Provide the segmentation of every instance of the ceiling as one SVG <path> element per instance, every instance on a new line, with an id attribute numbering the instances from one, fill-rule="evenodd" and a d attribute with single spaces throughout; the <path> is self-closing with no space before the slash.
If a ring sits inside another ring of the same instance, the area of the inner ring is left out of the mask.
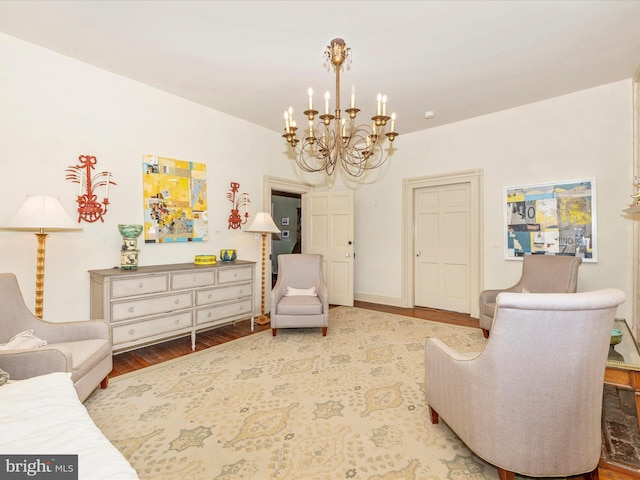
<path id="1" fill-rule="evenodd" d="M 325 89 L 334 95 L 335 79 L 324 69 L 322 53 L 333 37 L 342 37 L 352 50 L 352 68 L 342 74 L 343 110 L 353 85 L 363 121 L 374 114 L 377 92 L 388 95 L 388 111 L 397 113 L 396 131 L 408 133 L 632 77 L 640 64 L 640 1 L 299 1 L 89 1 L 24 1 L 0 0 L 0 32 L 16 37 L 281 133 L 285 108 L 292 106 L 299 124 L 304 120 L 301 113 L 307 106 L 307 88 L 314 88 L 316 105 L 321 105 Z M 435 111 L 434 119 L 425 120 L 425 111 Z"/>

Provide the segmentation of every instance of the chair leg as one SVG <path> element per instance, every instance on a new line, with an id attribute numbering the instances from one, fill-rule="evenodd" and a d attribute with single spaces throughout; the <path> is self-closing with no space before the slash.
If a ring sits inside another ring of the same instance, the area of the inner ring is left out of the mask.
<path id="1" fill-rule="evenodd" d="M 108 386 L 108 382 L 109 378 L 108 375 L 101 381 L 100 386 L 101 389 L 106 389 Z"/>
<path id="2" fill-rule="evenodd" d="M 439 414 L 430 406 L 429 405 L 430 419 L 432 424 L 438 424 L 439 422 Z"/>
<path id="3" fill-rule="evenodd" d="M 275 328 L 270 329 L 272 330 L 272 336 L 275 337 L 277 333 L 277 329 Z"/>
<path id="4" fill-rule="evenodd" d="M 583 474 L 584 480 L 599 480 L 599 474 L 598 467 L 596 467 L 595 470 Z"/>
<path id="5" fill-rule="evenodd" d="M 482 332 L 483 334 L 485 339 L 488 339 L 489 337 L 489 330 L 483 329 L 482 328 Z"/>
<path id="6" fill-rule="evenodd" d="M 515 480 L 515 473 L 510 471 L 505 470 L 501 468 L 498 468 L 498 472 L 499 478 L 501 480 Z"/>
<path id="7" fill-rule="evenodd" d="M 322 332 L 323 336 L 326 336 L 327 334 L 327 327 L 322 327 Z"/>

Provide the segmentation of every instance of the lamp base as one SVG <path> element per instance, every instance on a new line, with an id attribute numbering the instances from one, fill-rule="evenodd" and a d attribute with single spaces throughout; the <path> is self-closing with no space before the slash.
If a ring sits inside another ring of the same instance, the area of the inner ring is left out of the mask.
<path id="1" fill-rule="evenodd" d="M 270 318 L 264 315 L 262 315 L 257 317 L 254 320 L 255 324 L 260 325 L 265 325 L 270 323 Z"/>

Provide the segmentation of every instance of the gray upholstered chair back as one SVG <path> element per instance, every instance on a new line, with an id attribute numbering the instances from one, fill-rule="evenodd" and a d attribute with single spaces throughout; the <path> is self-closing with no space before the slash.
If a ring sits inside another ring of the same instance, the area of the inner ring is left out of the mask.
<path id="1" fill-rule="evenodd" d="M 278 277 L 277 281 L 285 286 L 293 286 L 297 288 L 309 288 L 311 287 L 322 288 L 324 283 L 322 265 L 323 259 L 322 255 L 314 254 L 284 254 L 278 256 Z"/>
<path id="2" fill-rule="evenodd" d="M 12 336 L 25 330 L 32 329 L 37 325 L 37 318 L 29 310 L 25 303 L 15 275 L 8 273 L 0 273 L 0 343 L 6 343 Z"/>
<path id="3" fill-rule="evenodd" d="M 481 292 L 479 299 L 480 314 L 479 315 L 480 325 L 487 335 L 491 328 L 495 311 L 495 303 L 497 295 L 502 292 L 526 293 L 573 293 L 577 292 L 578 272 L 583 259 L 572 256 L 543 255 L 528 255 L 523 258 L 522 272 L 519 281 L 514 285 L 508 288 L 487 290 Z"/>
<path id="4" fill-rule="evenodd" d="M 469 447 L 473 452 L 490 463 L 506 471 L 534 477 L 570 476 L 591 472 L 597 468 L 601 451 L 601 419 L 604 375 L 612 327 L 618 306 L 625 301 L 625 294 L 616 289 L 570 294 L 543 294 L 499 293 L 493 328 L 484 350 L 476 356 L 459 355 L 438 340 L 428 339 L 426 347 L 426 397 L 430 406 Z"/>

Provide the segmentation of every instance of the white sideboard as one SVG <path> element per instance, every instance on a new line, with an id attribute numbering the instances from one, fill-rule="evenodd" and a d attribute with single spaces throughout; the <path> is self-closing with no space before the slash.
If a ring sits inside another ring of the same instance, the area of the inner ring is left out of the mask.
<path id="1" fill-rule="evenodd" d="M 90 270 L 90 301 L 91 319 L 105 319 L 112 325 L 113 337 L 113 351 L 117 353 L 189 334 L 191 335 L 192 349 L 195 349 L 196 332 L 250 317 L 252 331 L 254 327 L 254 313 L 253 294 L 255 262 L 237 260 L 233 262 L 222 262 L 214 265 L 176 264 L 139 267 L 135 270 L 122 270 L 118 268 L 98 270 Z"/>

